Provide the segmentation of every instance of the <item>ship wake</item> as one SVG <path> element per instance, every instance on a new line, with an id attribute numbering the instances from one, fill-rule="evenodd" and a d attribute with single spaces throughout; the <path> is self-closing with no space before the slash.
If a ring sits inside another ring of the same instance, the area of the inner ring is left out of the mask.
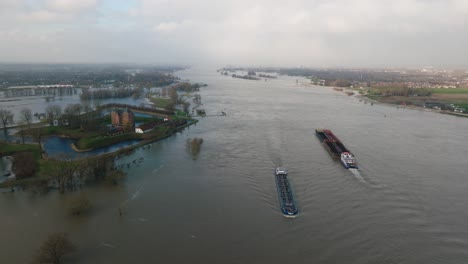
<path id="1" fill-rule="evenodd" d="M 360 170 L 351 168 L 349 169 L 348 169 L 356 178 L 357 179 L 361 182 L 366 183 L 368 183 L 362 176 L 359 171 Z"/>

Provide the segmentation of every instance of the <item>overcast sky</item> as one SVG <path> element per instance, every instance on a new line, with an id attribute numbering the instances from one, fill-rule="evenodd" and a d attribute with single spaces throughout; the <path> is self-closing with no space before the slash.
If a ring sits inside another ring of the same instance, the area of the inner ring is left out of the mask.
<path id="1" fill-rule="evenodd" d="M 433 66 L 468 66 L 468 0 L 243 0 L 13 0 L 0 0 L 0 62 L 67 62 L 90 63 L 126 62 L 168 64 L 226 64 L 268 66 L 323 66 L 364 67 L 385 66 L 389 67 L 408 66 L 412 67 Z"/>

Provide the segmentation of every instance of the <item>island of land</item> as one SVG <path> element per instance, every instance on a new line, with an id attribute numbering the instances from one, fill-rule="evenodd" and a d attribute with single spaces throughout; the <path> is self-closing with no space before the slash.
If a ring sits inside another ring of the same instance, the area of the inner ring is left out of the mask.
<path id="1" fill-rule="evenodd" d="M 0 90 L 0 96 L 5 100 L 21 101 L 25 98 L 44 96 L 48 103 L 43 112 L 34 113 L 26 106 L 16 113 L 6 107 L 0 107 L 0 123 L 5 139 L 0 141 L 0 157 L 5 165 L 1 175 L 0 188 L 4 187 L 13 188 L 17 187 L 40 186 L 47 188 L 58 188 L 63 191 L 81 186 L 91 179 L 109 179 L 114 182 L 121 178 L 124 173 L 113 165 L 114 159 L 137 148 L 168 137 L 186 127 L 198 122 L 195 116 L 204 116 L 204 110 L 199 108 L 201 104 L 200 88 L 206 84 L 182 82 L 172 74 L 173 69 L 162 69 L 146 68 L 135 70 L 130 70 L 114 66 L 109 68 L 100 66 L 92 71 L 85 67 L 85 71 L 74 65 L 71 70 L 50 69 L 44 66 L 35 71 L 16 69 L 16 64 L 0 72 L 6 80 Z M 44 141 L 50 137 L 73 139 L 70 147 L 77 153 L 88 152 L 126 142 L 132 142 L 105 154 L 76 157 L 65 154 L 49 155 L 44 147 Z M 79 95 L 80 102 L 70 104 L 62 109 L 61 105 L 53 103 L 56 97 L 68 96 Z M 143 99 L 148 103 L 139 105 L 116 103 L 112 99 L 126 98 Z M 24 72 L 25 76 L 20 82 L 15 77 Z M 101 104 L 101 100 L 107 100 L 107 104 Z M 57 77 L 57 71 L 64 74 Z M 61 84 L 45 84 L 46 82 L 57 83 Z"/>

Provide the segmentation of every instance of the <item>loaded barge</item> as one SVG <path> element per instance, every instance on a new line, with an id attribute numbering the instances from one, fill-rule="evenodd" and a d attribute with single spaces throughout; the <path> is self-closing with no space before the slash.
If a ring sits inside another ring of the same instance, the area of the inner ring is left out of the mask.
<path id="1" fill-rule="evenodd" d="M 326 129 L 316 129 L 316 134 L 319 139 L 324 147 L 330 154 L 334 159 L 340 159 L 341 164 L 347 169 L 352 168 L 358 169 L 358 167 L 354 156 L 343 144 L 330 130 Z"/>
<path id="2" fill-rule="evenodd" d="M 281 209 L 284 216 L 289 217 L 294 217 L 298 214 L 298 210 L 294 199 L 293 194 L 291 187 L 287 178 L 287 169 L 279 167 L 275 171 L 275 176 L 277 188 Z"/>

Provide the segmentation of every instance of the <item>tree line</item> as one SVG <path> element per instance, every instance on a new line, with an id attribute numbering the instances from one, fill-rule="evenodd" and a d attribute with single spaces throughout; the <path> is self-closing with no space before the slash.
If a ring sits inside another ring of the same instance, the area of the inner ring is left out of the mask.
<path id="1" fill-rule="evenodd" d="M 99 99 L 116 98 L 124 98 L 129 97 L 138 98 L 144 95 L 144 89 L 142 88 L 120 88 L 108 89 L 92 90 L 89 88 L 83 88 L 80 97 L 83 100 Z"/>
<path id="2" fill-rule="evenodd" d="M 377 84 L 373 84 L 370 90 L 370 92 L 374 94 L 378 94 L 384 96 L 402 96 L 406 97 L 413 96 L 431 96 L 433 92 L 433 90 L 428 88 L 411 88 L 407 87 L 404 83 L 394 83 L 390 84 L 383 84 L 379 85 Z"/>

